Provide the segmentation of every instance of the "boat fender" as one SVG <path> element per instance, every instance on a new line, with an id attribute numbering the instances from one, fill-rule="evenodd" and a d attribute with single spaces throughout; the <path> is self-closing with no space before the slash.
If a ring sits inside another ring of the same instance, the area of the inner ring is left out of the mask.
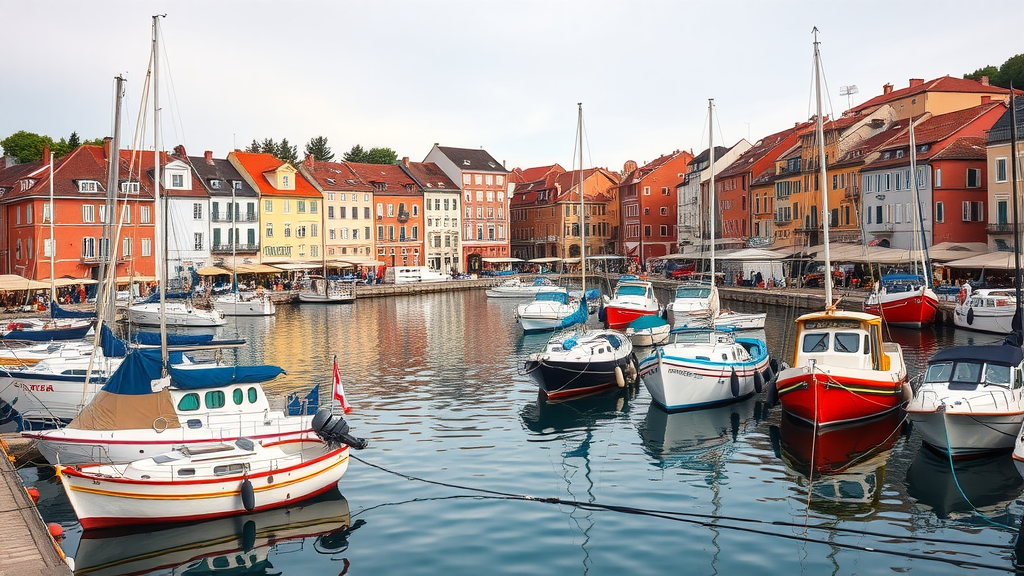
<path id="1" fill-rule="evenodd" d="M 771 368 L 773 374 L 777 374 L 779 371 L 779 365 L 777 360 L 773 358 L 774 359 L 771 359 L 769 363 L 769 367 Z"/>
<path id="2" fill-rule="evenodd" d="M 755 371 L 754 376 L 754 384 L 755 392 L 759 394 L 762 392 L 764 383 L 764 377 L 760 371 Z"/>
<path id="3" fill-rule="evenodd" d="M 777 380 L 772 380 L 768 387 L 768 391 L 766 404 L 769 409 L 775 406 L 779 401 L 778 391 L 777 384 Z"/>
<path id="4" fill-rule="evenodd" d="M 254 510 L 255 506 L 255 498 L 253 485 L 249 479 L 245 478 L 242 483 L 240 489 L 243 506 L 246 511 L 250 512 Z"/>
<path id="5" fill-rule="evenodd" d="M 630 359 L 628 366 L 629 369 L 627 374 L 629 378 L 629 383 L 633 385 L 637 384 L 639 379 L 639 364 L 635 354 L 631 354 Z"/>
<path id="6" fill-rule="evenodd" d="M 614 370 L 616 382 L 619 388 L 625 387 L 625 381 L 622 369 L 618 366 L 615 366 Z"/>
<path id="7" fill-rule="evenodd" d="M 598 320 L 603 323 L 608 321 L 607 320 L 607 312 L 604 306 L 603 305 L 599 308 L 598 313 Z"/>
<path id="8" fill-rule="evenodd" d="M 256 524 L 253 520 L 247 520 L 244 525 L 241 536 L 241 549 L 246 552 L 251 551 L 255 546 L 257 529 Z"/>
<path id="9" fill-rule="evenodd" d="M 973 325 L 974 315 L 973 307 L 972 307 L 968 309 L 967 316 L 967 321 L 968 325 Z"/>
<path id="10" fill-rule="evenodd" d="M 739 378 L 734 369 L 732 369 L 730 377 L 730 384 L 732 395 L 737 398 L 740 394 L 740 385 Z"/>

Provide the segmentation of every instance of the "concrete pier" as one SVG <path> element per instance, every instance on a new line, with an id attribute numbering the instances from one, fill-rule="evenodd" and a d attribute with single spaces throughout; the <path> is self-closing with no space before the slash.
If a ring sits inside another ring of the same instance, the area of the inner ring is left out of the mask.
<path id="1" fill-rule="evenodd" d="M 0 519 L 0 576 L 70 576 L 72 571 L 58 552 L 55 544 L 12 463 L 4 452 L 0 457 Z"/>

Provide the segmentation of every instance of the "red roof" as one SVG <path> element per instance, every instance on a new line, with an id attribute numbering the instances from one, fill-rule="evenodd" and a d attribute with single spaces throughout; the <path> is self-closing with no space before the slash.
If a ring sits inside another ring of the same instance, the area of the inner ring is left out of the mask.
<path id="1" fill-rule="evenodd" d="M 82 145 L 64 157 L 54 161 L 54 197 L 80 196 L 92 198 L 105 195 L 107 183 L 107 163 L 102 146 Z M 49 195 L 49 170 L 43 161 L 13 166 L 0 172 L 0 187 L 12 189 L 2 196 L 4 200 L 15 199 L 23 197 L 40 197 Z M 152 199 L 154 184 L 152 177 L 153 160 L 154 156 L 151 152 L 134 152 L 130 150 L 120 150 L 120 181 L 129 180 L 129 169 L 131 169 L 131 180 L 140 182 L 140 194 L 131 199 Z M 98 191 L 94 193 L 79 193 L 78 181 L 91 180 L 99 183 Z M 17 181 L 29 176 L 33 171 L 37 171 L 35 184 L 29 190 L 22 190 Z M 167 163 L 167 155 L 162 152 L 162 162 Z"/>
<path id="2" fill-rule="evenodd" d="M 281 167 L 290 164 L 282 161 L 267 153 L 252 153 L 235 151 L 229 154 L 229 158 L 234 157 L 242 168 L 254 182 L 260 194 L 268 196 L 303 196 L 322 197 L 321 193 L 297 171 L 294 176 L 295 190 L 279 190 L 267 179 L 266 173 L 275 171 Z"/>
<path id="3" fill-rule="evenodd" d="M 806 124 L 798 124 L 793 127 L 761 138 L 755 145 L 744 152 L 730 165 L 718 175 L 723 178 L 747 172 L 750 166 L 762 159 L 774 150 L 785 140 L 795 132 L 801 131 L 806 128 Z M 782 154 L 785 150 L 778 150 L 776 154 Z"/>
<path id="4" fill-rule="evenodd" d="M 851 112 L 860 112 L 866 109 L 880 106 L 886 103 L 921 93 L 930 92 L 974 93 L 985 94 L 1009 94 L 1009 90 L 970 79 L 956 78 L 947 75 L 939 78 L 877 96 L 853 108 Z"/>
<path id="5" fill-rule="evenodd" d="M 985 160 L 987 156 L 985 136 L 966 136 L 958 138 L 941 150 L 932 156 L 932 160 Z"/>
<path id="6" fill-rule="evenodd" d="M 460 191 L 459 186 L 452 181 L 439 167 L 435 162 L 411 162 L 404 166 L 425 192 L 426 190 L 435 190 Z"/>
<path id="7" fill-rule="evenodd" d="M 303 165 L 309 174 L 324 191 L 337 191 L 372 192 L 374 188 L 359 177 L 347 162 L 335 162 L 313 161 L 309 158 Z"/>
<path id="8" fill-rule="evenodd" d="M 422 190 L 412 178 L 398 165 L 383 164 L 349 163 L 350 168 L 366 182 L 373 186 L 375 194 L 398 195 L 422 195 Z"/>

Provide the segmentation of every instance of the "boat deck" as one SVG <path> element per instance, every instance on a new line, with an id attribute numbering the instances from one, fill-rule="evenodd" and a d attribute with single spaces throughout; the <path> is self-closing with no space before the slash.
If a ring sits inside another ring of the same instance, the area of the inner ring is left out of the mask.
<path id="1" fill-rule="evenodd" d="M 0 455 L 0 539 L 3 544 L 0 548 L 0 576 L 14 575 L 25 576 L 42 576 L 71 575 L 72 571 L 58 553 L 46 527 L 25 488 L 19 475 L 5 453 Z"/>

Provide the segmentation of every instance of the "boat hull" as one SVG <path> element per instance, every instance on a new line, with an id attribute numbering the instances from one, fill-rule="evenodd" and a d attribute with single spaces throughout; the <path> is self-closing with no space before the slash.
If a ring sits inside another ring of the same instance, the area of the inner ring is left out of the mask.
<path id="1" fill-rule="evenodd" d="M 170 326 L 197 327 L 212 327 L 226 325 L 224 314 L 216 310 L 202 310 L 184 306 L 174 307 L 167 305 L 165 325 Z M 129 307 L 128 312 L 129 321 L 134 324 L 149 326 L 161 326 L 159 305 L 145 304 Z"/>
<path id="2" fill-rule="evenodd" d="M 752 330 L 764 329 L 767 313 L 750 313 L 728 312 L 721 312 L 714 320 L 714 326 L 717 329 Z"/>
<path id="3" fill-rule="evenodd" d="M 931 324 L 934 320 L 938 310 L 938 303 L 937 298 L 929 294 L 930 291 L 917 290 L 919 291 L 894 294 L 885 294 L 872 298 L 865 302 L 864 311 L 869 314 L 879 315 L 887 324 L 916 328 Z"/>
<path id="4" fill-rule="evenodd" d="M 674 355 L 671 350 L 659 349 L 641 363 L 640 370 L 643 381 L 655 403 L 667 411 L 691 410 L 736 402 L 749 397 L 772 376 L 769 366 L 769 359 L 765 346 L 761 344 L 760 352 L 747 361 L 725 363 Z"/>
<path id="5" fill-rule="evenodd" d="M 642 316 L 659 313 L 657 308 L 643 307 L 625 307 L 610 305 L 605 307 L 606 320 L 606 324 L 609 329 L 618 330 L 625 330 L 631 322 Z"/>
<path id="6" fill-rule="evenodd" d="M 928 446 L 943 453 L 951 454 L 955 458 L 975 456 L 986 453 L 1011 450 L 1024 422 L 1024 411 L 1001 414 L 947 413 L 941 410 L 919 411 L 910 406 L 907 410 L 907 416 Z"/>
<path id="7" fill-rule="evenodd" d="M 83 528 L 92 529 L 126 525 L 157 523 L 194 522 L 272 509 L 318 495 L 335 488 L 348 466 L 348 446 L 343 446 L 313 458 L 274 469 L 254 473 L 231 475 L 210 479 L 137 480 L 132 478 L 104 477 L 98 473 L 111 467 L 84 466 L 79 469 L 61 467 L 62 483 Z M 255 504 L 249 511 L 243 503 L 243 483 L 247 480 L 251 482 Z"/>
<path id="8" fill-rule="evenodd" d="M 56 374 L 19 374 L 14 371 L 6 372 L 0 371 L 0 399 L 15 407 L 25 421 L 47 425 L 69 422 L 76 417 L 83 407 L 105 383 L 106 378 L 98 375 L 93 376 L 87 385 L 84 376 L 76 376 Z"/>
<path id="9" fill-rule="evenodd" d="M 988 308 L 973 308 L 968 305 L 958 305 L 954 311 L 954 323 L 956 327 L 977 331 L 1000 334 L 1010 334 L 1012 330 L 1012 321 L 1015 309 L 1014 307 Z"/>
<path id="10" fill-rule="evenodd" d="M 882 415 L 896 409 L 908 398 L 910 393 L 905 384 L 905 373 L 858 370 L 839 367 L 828 367 L 828 372 L 824 372 L 821 366 L 812 371 L 808 366 L 784 369 L 779 375 L 776 385 L 783 410 L 801 420 L 823 426 L 844 424 Z"/>
<path id="11" fill-rule="evenodd" d="M 635 384 L 638 374 L 638 368 L 630 340 L 620 333 L 608 330 L 597 330 L 569 336 L 565 338 L 557 337 L 549 341 L 545 351 L 531 354 L 524 364 L 524 369 L 537 384 L 541 392 L 551 399 L 559 399 L 592 394 L 607 389 Z"/>
<path id="12" fill-rule="evenodd" d="M 299 292 L 298 298 L 301 303 L 334 304 L 352 304 L 355 300 L 355 296 L 326 296 L 322 294 L 303 293 Z"/>
<path id="13" fill-rule="evenodd" d="M 276 306 L 269 294 L 265 294 L 259 295 L 255 295 L 248 298 L 239 294 L 231 294 L 217 298 L 213 303 L 214 309 L 219 311 L 225 316 L 271 316 L 276 314 Z"/>

